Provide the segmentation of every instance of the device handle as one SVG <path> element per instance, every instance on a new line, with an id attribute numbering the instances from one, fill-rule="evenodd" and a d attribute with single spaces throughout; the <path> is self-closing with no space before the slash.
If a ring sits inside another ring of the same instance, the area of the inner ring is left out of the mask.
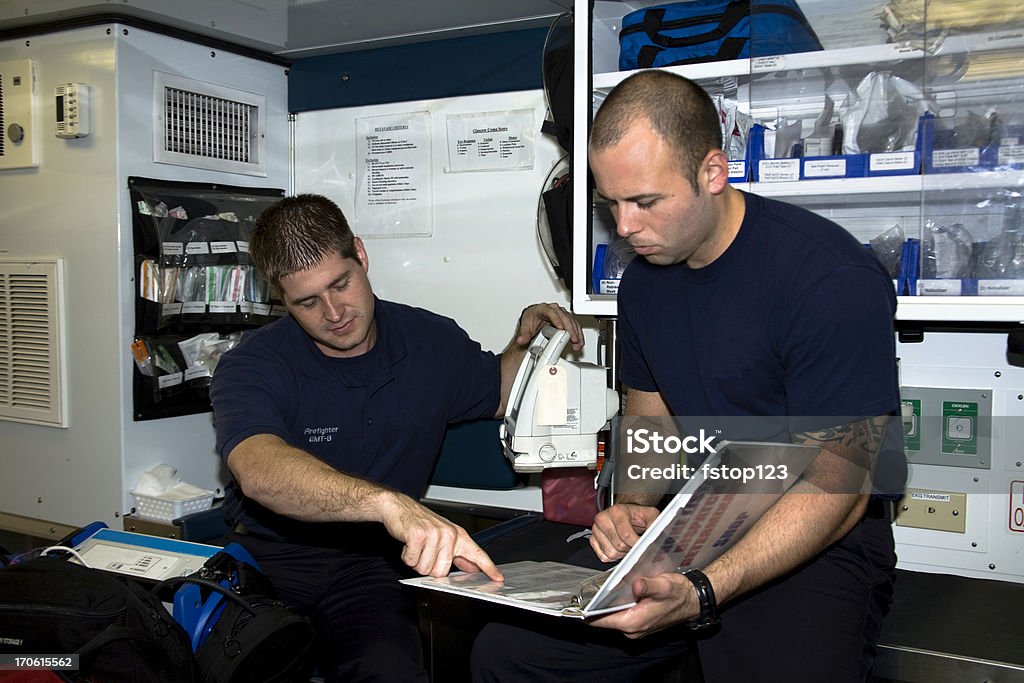
<path id="1" fill-rule="evenodd" d="M 552 326 L 544 326 L 538 333 L 531 344 L 530 353 L 539 356 L 538 363 L 547 365 L 556 364 L 569 340 L 569 333 L 564 330 L 560 330 Z"/>

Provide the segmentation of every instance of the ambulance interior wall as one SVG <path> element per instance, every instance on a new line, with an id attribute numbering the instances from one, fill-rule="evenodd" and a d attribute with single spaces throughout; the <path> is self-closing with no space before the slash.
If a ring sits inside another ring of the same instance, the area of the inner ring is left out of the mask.
<path id="1" fill-rule="evenodd" d="M 0 421 L 0 527 L 38 530 L 32 519 L 55 523 L 41 529 L 59 538 L 63 525 L 76 526 L 98 520 L 120 527 L 120 516 L 132 508 L 130 493 L 142 472 L 163 461 L 178 469 L 185 480 L 210 489 L 221 487 L 220 463 L 213 452 L 213 432 L 210 413 L 141 423 L 132 421 L 132 362 L 129 347 L 134 329 L 135 279 L 127 177 L 132 176 L 283 188 L 288 188 L 288 137 L 285 70 L 280 66 L 248 59 L 133 28 L 111 24 L 42 35 L 0 43 L 0 61 L 29 58 L 35 62 L 39 168 L 0 171 L 0 255 L 6 258 L 63 257 L 66 265 L 66 339 L 70 426 L 65 429 Z M 267 99 L 267 177 L 258 177 L 153 163 L 154 70 L 266 95 Z M 85 83 L 92 88 L 92 134 L 81 139 L 65 140 L 54 137 L 54 87 L 67 82 Z"/>

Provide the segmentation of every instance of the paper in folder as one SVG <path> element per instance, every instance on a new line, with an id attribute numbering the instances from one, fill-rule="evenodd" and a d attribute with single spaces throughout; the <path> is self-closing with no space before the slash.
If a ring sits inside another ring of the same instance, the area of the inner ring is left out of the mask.
<path id="1" fill-rule="evenodd" d="M 731 547 L 796 483 L 820 451 L 820 447 L 798 444 L 725 441 L 718 444 L 717 452 L 701 464 L 620 563 L 605 571 L 554 562 L 525 561 L 499 565 L 506 581 L 496 583 L 482 573 L 454 573 L 446 577 L 420 577 L 401 581 L 406 584 L 544 613 L 581 619 L 624 609 L 635 604 L 631 586 L 634 579 L 689 568 L 704 568 Z M 716 472 L 744 472 L 758 473 L 752 478 L 716 476 Z"/>

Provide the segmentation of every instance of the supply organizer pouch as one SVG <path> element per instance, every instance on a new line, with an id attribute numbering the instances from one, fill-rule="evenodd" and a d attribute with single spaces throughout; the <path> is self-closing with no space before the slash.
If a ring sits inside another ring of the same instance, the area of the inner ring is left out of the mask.
<path id="1" fill-rule="evenodd" d="M 257 217 L 284 196 L 284 190 L 272 188 L 250 188 L 204 183 L 159 180 L 132 176 L 127 180 L 132 204 L 133 234 L 138 285 L 136 301 L 136 334 L 171 332 L 191 335 L 217 326 L 234 328 L 259 326 L 276 319 L 270 287 L 257 274 L 249 259 L 248 241 Z"/>
<path id="2" fill-rule="evenodd" d="M 137 421 L 168 418 L 211 411 L 208 388 L 216 359 L 242 331 L 275 321 L 286 311 L 249 259 L 248 243 L 258 215 L 284 197 L 283 189 L 231 186 L 220 184 L 163 180 L 132 176 L 127 179 L 131 201 L 136 280 L 135 315 L 135 338 L 128 341 L 137 366 L 133 376 L 133 418 Z M 178 352 L 187 348 L 195 353 Z"/>
<path id="3" fill-rule="evenodd" d="M 624 15 L 619 35 L 620 49 L 619 70 L 669 66 L 822 50 L 822 45 L 795 0 L 774 0 L 767 2 L 744 0 L 694 0 L 647 7 Z"/>
<path id="4" fill-rule="evenodd" d="M 159 681 L 163 683 L 191 683 L 200 679 L 187 636 L 156 597 L 128 577 L 54 558 L 43 556 L 0 569 L 0 654 L 79 654 L 79 671 L 60 671 L 67 680 L 135 683 L 139 681 Z"/>

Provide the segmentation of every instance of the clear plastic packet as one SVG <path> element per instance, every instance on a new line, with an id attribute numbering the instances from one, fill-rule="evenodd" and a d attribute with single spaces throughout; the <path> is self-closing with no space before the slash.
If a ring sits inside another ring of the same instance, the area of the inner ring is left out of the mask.
<path id="1" fill-rule="evenodd" d="M 774 158 L 778 159 L 803 157 L 803 152 L 801 144 L 802 134 L 802 121 L 798 119 L 791 120 L 779 119 L 776 124 L 776 130 L 774 148 Z"/>
<path id="2" fill-rule="evenodd" d="M 925 225 L 922 237 L 922 277 L 929 279 L 956 279 L 971 276 L 972 238 L 968 230 L 961 224 L 944 225 L 929 221 Z"/>
<path id="3" fill-rule="evenodd" d="M 1006 206 L 1001 233 L 986 243 L 978 258 L 975 273 L 977 278 L 1007 279 L 1024 279 L 1024 205 L 1014 202 Z"/>
<path id="4" fill-rule="evenodd" d="M 847 154 L 878 153 L 913 150 L 917 141 L 917 126 L 920 115 L 926 112 L 937 113 L 937 107 L 917 86 L 885 70 L 868 73 L 858 86 L 843 115 L 844 133 L 843 152 Z"/>
<path id="5" fill-rule="evenodd" d="M 872 251 L 892 278 L 898 278 L 901 254 L 905 237 L 904 232 L 901 225 L 897 224 L 869 241 Z"/>
<path id="6" fill-rule="evenodd" d="M 720 118 L 722 122 L 723 148 L 726 152 L 728 160 L 745 160 L 747 155 L 747 145 L 750 129 L 753 124 L 753 117 L 746 113 L 740 111 L 736 102 L 719 95 L 715 99 L 718 106 Z"/>

